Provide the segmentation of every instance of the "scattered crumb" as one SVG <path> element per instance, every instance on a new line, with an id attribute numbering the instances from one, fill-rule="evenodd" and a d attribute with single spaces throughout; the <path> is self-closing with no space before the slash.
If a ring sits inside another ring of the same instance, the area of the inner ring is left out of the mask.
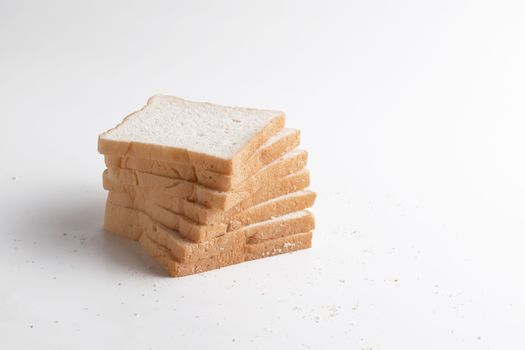
<path id="1" fill-rule="evenodd" d="M 336 305 L 332 305 L 328 307 L 329 317 L 332 318 L 338 315 L 341 308 L 340 306 Z"/>

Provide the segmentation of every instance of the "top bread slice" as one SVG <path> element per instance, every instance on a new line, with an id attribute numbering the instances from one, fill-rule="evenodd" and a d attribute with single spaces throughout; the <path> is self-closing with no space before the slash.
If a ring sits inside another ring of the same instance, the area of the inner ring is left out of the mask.
<path id="1" fill-rule="evenodd" d="M 113 156 L 142 158 L 170 162 L 183 162 L 195 167 L 229 175 L 235 173 L 256 151 L 266 141 L 284 127 L 285 121 L 284 113 L 279 111 L 222 106 L 209 103 L 188 101 L 177 97 L 162 95 L 156 95 L 149 99 L 146 106 L 126 117 L 120 124 L 99 136 L 98 148 L 100 153 Z"/>

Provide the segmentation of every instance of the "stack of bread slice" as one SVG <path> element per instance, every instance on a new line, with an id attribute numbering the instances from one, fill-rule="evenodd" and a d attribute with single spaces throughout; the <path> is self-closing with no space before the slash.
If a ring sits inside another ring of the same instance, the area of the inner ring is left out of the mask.
<path id="1" fill-rule="evenodd" d="M 310 247 L 314 222 L 313 216 L 307 209 L 313 205 L 316 194 L 306 189 L 309 185 L 309 172 L 306 168 L 307 152 L 299 149 L 300 135 L 298 130 L 285 128 L 285 118 L 283 112 L 222 106 L 208 103 L 194 102 L 171 96 L 158 95 L 150 98 L 146 106 L 125 118 L 121 124 L 99 136 L 98 151 L 104 155 L 107 168 L 103 174 L 103 187 L 109 191 L 106 206 L 104 225 L 106 231 L 139 241 L 145 250 L 173 276 L 181 276 L 205 271 L 233 264 Z"/>

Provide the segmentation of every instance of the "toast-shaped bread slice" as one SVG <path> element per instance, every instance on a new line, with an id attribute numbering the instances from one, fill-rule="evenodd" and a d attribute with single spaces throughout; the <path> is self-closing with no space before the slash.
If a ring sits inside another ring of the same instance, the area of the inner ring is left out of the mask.
<path id="1" fill-rule="evenodd" d="M 152 219 L 149 215 L 139 210 L 117 206 L 107 202 L 104 226 L 106 231 L 131 239 L 138 239 L 143 235 L 147 235 L 156 242 L 170 249 L 174 257 L 180 262 L 196 261 L 202 258 L 218 254 L 222 251 L 230 249 L 240 234 L 246 242 L 255 244 L 264 241 L 302 232 L 314 230 L 315 222 L 313 215 L 307 211 L 298 211 L 246 226 L 207 241 L 197 243 L 187 240 L 176 231 L 168 228 Z"/>
<path id="2" fill-rule="evenodd" d="M 103 185 L 106 190 L 121 191 L 120 185 L 129 185 L 138 186 L 148 190 L 157 191 L 162 191 L 174 198 L 188 199 L 189 201 L 199 203 L 206 207 L 224 210 L 228 210 L 257 191 L 259 189 L 268 186 L 278 178 L 294 173 L 305 167 L 307 160 L 307 151 L 295 149 L 289 152 L 280 157 L 276 160 L 260 169 L 259 171 L 242 183 L 239 187 L 229 191 L 221 191 L 213 190 L 198 183 L 151 174 L 129 169 L 113 168 L 106 169 L 103 174 Z"/>
<path id="3" fill-rule="evenodd" d="M 114 156 L 151 159 L 168 162 L 183 162 L 195 167 L 225 174 L 233 174 L 239 171 L 262 144 L 284 127 L 285 121 L 284 113 L 279 111 L 223 106 L 209 103 L 189 101 L 177 97 L 162 95 L 157 95 L 150 98 L 143 108 L 129 115 L 118 125 L 99 136 L 98 147 L 100 153 Z"/>
<path id="4" fill-rule="evenodd" d="M 284 128 L 265 142 L 239 170 L 238 172 L 231 175 L 227 175 L 200 168 L 196 168 L 187 163 L 170 163 L 149 159 L 124 157 L 105 155 L 105 163 L 108 168 L 114 168 L 131 169 L 166 177 L 185 180 L 199 183 L 207 187 L 220 191 L 228 191 L 240 186 L 243 182 L 263 167 L 267 165 L 286 153 L 298 147 L 300 143 L 300 130 Z"/>
<path id="5" fill-rule="evenodd" d="M 310 208 L 314 203 L 316 196 L 313 192 L 307 190 L 303 190 L 281 196 L 253 206 L 231 217 L 228 221 L 209 225 L 201 225 L 189 219 L 181 214 L 175 213 L 152 202 L 148 201 L 137 206 L 129 205 L 129 199 L 125 193 L 111 192 L 108 195 L 108 202 L 112 204 L 142 210 L 154 220 L 170 229 L 178 231 L 182 237 L 194 242 L 201 242 L 209 240 L 235 230 L 241 227 L 263 221 L 286 214 Z"/>
<path id="6" fill-rule="evenodd" d="M 207 271 L 247 261 L 286 253 L 302 249 L 311 248 L 312 232 L 304 232 L 283 237 L 254 244 L 247 244 L 243 242 L 242 237 L 237 237 L 238 240 L 231 249 L 220 252 L 220 254 L 198 260 L 194 262 L 182 263 L 175 259 L 173 255 L 169 249 L 154 241 L 146 235 L 142 235 L 139 241 L 141 245 L 150 256 L 156 261 L 173 277 L 179 277 Z"/>
<path id="7" fill-rule="evenodd" d="M 151 227 L 147 228 L 143 233 L 156 242 L 168 248 L 179 262 L 194 262 L 206 257 L 217 255 L 222 251 L 231 249 L 237 240 L 238 235 L 242 236 L 246 243 L 255 244 L 265 241 L 282 237 L 306 231 L 313 230 L 315 225 L 313 215 L 307 211 L 298 213 L 294 215 L 288 215 L 254 225 L 250 225 L 232 232 L 215 238 L 209 241 L 198 243 L 190 242 L 181 238 L 176 231 L 170 230 L 156 223 L 150 222 Z"/>
<path id="8" fill-rule="evenodd" d="M 207 208 L 197 203 L 191 202 L 186 199 L 174 198 L 162 191 L 148 191 L 137 186 L 125 185 L 116 186 L 117 190 L 110 191 L 109 201 L 118 205 L 145 210 L 145 203 L 149 201 L 174 213 L 180 214 L 197 224 L 204 225 L 227 222 L 235 215 L 251 207 L 274 198 L 302 190 L 308 187 L 310 183 L 309 171 L 306 169 L 302 169 L 297 172 L 275 180 L 269 185 L 259 190 L 233 207 L 226 211 Z"/>

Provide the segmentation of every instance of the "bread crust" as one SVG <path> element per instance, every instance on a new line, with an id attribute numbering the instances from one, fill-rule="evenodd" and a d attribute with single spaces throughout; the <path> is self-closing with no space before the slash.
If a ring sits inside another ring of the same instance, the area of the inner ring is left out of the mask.
<path id="1" fill-rule="evenodd" d="M 254 244 L 243 244 L 242 240 L 234 244 L 232 249 L 223 251 L 217 255 L 201 259 L 195 262 L 181 263 L 174 258 L 169 249 L 154 241 L 145 234 L 140 237 L 139 242 L 149 255 L 156 261 L 173 277 L 179 277 L 198 273 L 208 271 L 243 262 L 309 248 L 311 247 L 312 236 L 312 232 L 305 232 Z"/>
<path id="2" fill-rule="evenodd" d="M 294 234 L 313 230 L 315 226 L 315 220 L 313 214 L 307 211 L 296 212 L 301 215 L 292 215 L 244 226 L 220 236 L 198 243 L 190 241 L 174 230 L 170 229 L 151 218 L 148 214 L 136 209 L 120 207 L 107 202 L 104 226 L 105 231 L 136 240 L 143 235 L 147 235 L 151 239 L 169 249 L 176 260 L 180 262 L 188 262 L 215 255 L 224 250 L 229 250 L 240 238 L 246 244 L 256 244 L 269 240 L 283 237 Z"/>
<path id="3" fill-rule="evenodd" d="M 130 169 L 110 168 L 104 171 L 103 176 L 103 185 L 106 190 L 113 191 L 125 191 L 122 185 L 138 186 L 147 190 L 164 192 L 164 194 L 174 198 L 186 199 L 192 202 L 198 203 L 208 208 L 227 210 L 233 207 L 243 200 L 247 198 L 261 188 L 268 186 L 277 179 L 298 171 L 306 166 L 307 160 L 307 152 L 303 150 L 293 150 L 261 169 L 255 174 L 242 183 L 241 186 L 230 191 L 220 191 L 212 190 L 195 182 L 161 176 Z"/>
<path id="4" fill-rule="evenodd" d="M 212 239 L 245 226 L 271 219 L 279 216 L 309 208 L 313 205 L 316 197 L 316 193 L 309 191 L 299 191 L 270 200 L 248 208 L 232 216 L 223 222 L 207 225 L 201 225 L 195 222 L 181 214 L 173 212 L 150 201 L 141 202 L 136 204 L 130 202 L 128 197 L 125 193 L 109 192 L 107 201 L 112 204 L 140 210 L 147 214 L 154 220 L 170 229 L 175 230 L 183 237 L 194 242 L 201 242 Z"/>
<path id="5" fill-rule="evenodd" d="M 109 196 L 112 203 L 123 206 L 137 208 L 145 211 L 145 202 L 150 201 L 166 209 L 184 216 L 197 224 L 206 225 L 225 222 L 238 213 L 248 208 L 269 200 L 278 197 L 307 188 L 310 184 L 310 175 L 308 169 L 302 169 L 297 172 L 276 180 L 268 187 L 262 188 L 235 206 L 226 211 L 208 208 L 184 199 L 177 199 L 158 191 L 147 191 L 136 186 L 121 186 L 124 190 L 120 192 L 110 192 Z"/>
<path id="6" fill-rule="evenodd" d="M 190 181 L 197 182 L 206 187 L 220 191 L 229 191 L 240 185 L 259 170 L 284 154 L 298 147 L 300 143 L 300 130 L 286 129 L 288 132 L 271 144 L 260 147 L 238 171 L 231 175 L 227 175 L 201 168 L 196 167 L 184 162 L 166 162 L 150 159 L 124 157 L 105 155 L 105 163 L 108 168 L 117 168 L 137 170 L 143 172 L 166 177 Z"/>

